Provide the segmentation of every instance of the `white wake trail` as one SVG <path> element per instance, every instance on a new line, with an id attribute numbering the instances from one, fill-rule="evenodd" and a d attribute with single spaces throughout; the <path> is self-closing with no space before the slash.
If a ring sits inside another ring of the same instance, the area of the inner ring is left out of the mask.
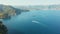
<path id="1" fill-rule="evenodd" d="M 45 27 L 47 27 L 47 25 L 42 23 L 38 21 L 33 20 L 32 23 L 40 24 L 41 25 Z"/>

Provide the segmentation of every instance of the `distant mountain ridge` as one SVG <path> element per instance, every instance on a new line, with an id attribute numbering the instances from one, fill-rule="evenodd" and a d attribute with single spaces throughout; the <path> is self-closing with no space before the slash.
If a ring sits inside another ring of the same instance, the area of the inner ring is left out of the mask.
<path id="1" fill-rule="evenodd" d="M 14 6 L 17 8 L 28 10 L 60 10 L 60 5 L 37 5 L 33 6 Z"/>

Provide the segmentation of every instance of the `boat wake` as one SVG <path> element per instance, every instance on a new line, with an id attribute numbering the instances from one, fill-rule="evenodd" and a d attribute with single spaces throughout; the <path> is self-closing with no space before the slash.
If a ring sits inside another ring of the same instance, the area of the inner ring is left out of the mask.
<path id="1" fill-rule="evenodd" d="M 35 20 L 33 20 L 32 23 L 40 24 L 42 26 L 47 27 L 47 25 Z"/>

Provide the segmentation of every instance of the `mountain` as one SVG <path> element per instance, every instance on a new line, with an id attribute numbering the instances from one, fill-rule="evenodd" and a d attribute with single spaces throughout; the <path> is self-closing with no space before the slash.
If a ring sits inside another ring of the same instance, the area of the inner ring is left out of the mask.
<path id="1" fill-rule="evenodd" d="M 29 12 L 27 10 L 19 9 L 9 5 L 0 5 L 0 19 L 7 18 L 5 19 L 10 18 L 11 18 L 11 16 L 19 15 L 20 14 L 23 12 Z"/>
<path id="2" fill-rule="evenodd" d="M 4 5 L 0 5 L 0 12 L 7 13 L 10 15 L 12 14 L 12 15 L 16 14 L 17 15 L 21 13 L 22 12 L 27 12 L 27 10 L 25 10 L 13 7 L 14 6 Z"/>

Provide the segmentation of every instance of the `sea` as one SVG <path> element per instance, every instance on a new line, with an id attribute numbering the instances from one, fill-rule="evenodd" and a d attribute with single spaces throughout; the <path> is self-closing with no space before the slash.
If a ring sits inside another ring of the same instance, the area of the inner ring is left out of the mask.
<path id="1" fill-rule="evenodd" d="M 6 20 L 5 19 L 3 24 L 7 27 L 8 31 L 8 34 L 60 34 L 60 10 L 31 10 L 28 12 L 23 12 L 20 14 L 16 16 L 14 16 L 10 19 Z"/>

